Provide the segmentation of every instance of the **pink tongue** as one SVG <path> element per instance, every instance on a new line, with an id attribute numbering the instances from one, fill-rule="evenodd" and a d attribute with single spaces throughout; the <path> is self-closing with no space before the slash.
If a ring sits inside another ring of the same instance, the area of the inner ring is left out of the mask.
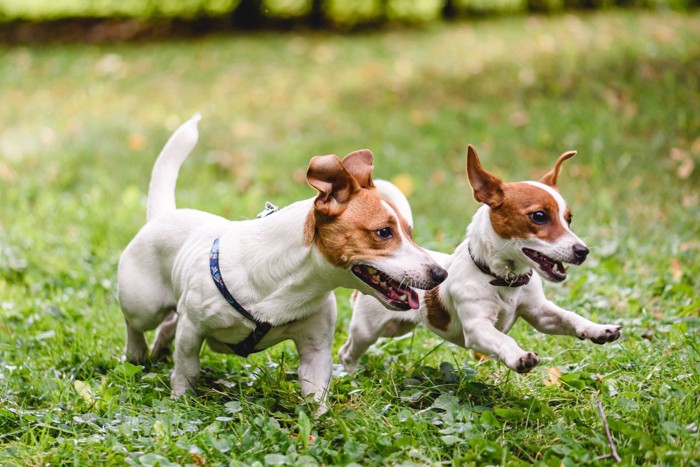
<path id="1" fill-rule="evenodd" d="M 411 289 L 408 293 L 408 303 L 410 308 L 413 309 L 418 309 L 419 307 L 419 300 L 418 296 L 416 292 L 412 290 Z"/>

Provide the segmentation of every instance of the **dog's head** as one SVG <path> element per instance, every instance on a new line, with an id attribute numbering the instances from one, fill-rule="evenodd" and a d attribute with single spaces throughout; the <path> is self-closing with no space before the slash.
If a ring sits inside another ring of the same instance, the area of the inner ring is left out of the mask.
<path id="1" fill-rule="evenodd" d="M 567 273 L 563 263 L 579 265 L 585 261 L 589 250 L 581 239 L 573 233 L 570 227 L 572 216 L 571 212 L 557 188 L 557 181 L 563 162 L 575 155 L 575 151 L 566 152 L 557 159 L 553 169 L 538 181 L 506 183 L 483 168 L 474 147 L 469 145 L 467 157 L 467 174 L 473 190 L 474 198 L 490 207 L 490 220 L 496 234 L 508 242 L 509 247 L 516 249 L 530 265 L 546 279 L 555 282 L 560 282 L 566 279 Z"/>
<path id="2" fill-rule="evenodd" d="M 307 219 L 305 234 L 307 243 L 315 245 L 329 263 L 352 274 L 353 280 L 349 282 L 363 292 L 375 296 L 388 308 L 399 310 L 418 309 L 420 299 L 412 287 L 427 290 L 437 286 L 446 278 L 447 274 L 426 252 L 413 242 L 408 223 L 392 203 L 384 200 L 372 182 L 373 156 L 369 150 L 360 150 L 349 154 L 342 161 L 334 155 L 312 157 L 307 174 L 307 182 L 319 192 Z"/>

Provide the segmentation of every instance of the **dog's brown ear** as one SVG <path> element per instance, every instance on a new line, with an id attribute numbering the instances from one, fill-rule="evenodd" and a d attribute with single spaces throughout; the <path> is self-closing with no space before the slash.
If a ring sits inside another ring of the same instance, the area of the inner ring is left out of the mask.
<path id="1" fill-rule="evenodd" d="M 540 182 L 547 185 L 552 187 L 556 187 L 557 181 L 561 168 L 562 163 L 566 160 L 576 155 L 577 151 L 568 151 L 559 156 L 557 160 L 553 169 L 540 179 Z"/>
<path id="2" fill-rule="evenodd" d="M 370 188 L 375 187 L 372 180 L 373 166 L 373 153 L 367 149 L 362 149 L 350 153 L 342 160 L 342 164 L 346 169 L 356 180 L 360 187 L 365 188 Z"/>
<path id="3" fill-rule="evenodd" d="M 346 204 L 354 193 L 361 190 L 356 180 L 346 169 L 337 156 L 333 155 L 326 155 L 324 156 L 316 156 L 311 159 L 307 173 L 307 182 L 319 192 L 314 202 L 315 207 L 317 211 L 326 216 L 334 217 L 339 215 L 344 211 Z"/>
<path id="4" fill-rule="evenodd" d="M 500 206 L 503 201 L 503 180 L 483 169 L 478 156 L 473 147 L 469 144 L 467 154 L 467 173 L 470 184 L 473 190 L 473 195 L 476 200 L 493 208 Z"/>

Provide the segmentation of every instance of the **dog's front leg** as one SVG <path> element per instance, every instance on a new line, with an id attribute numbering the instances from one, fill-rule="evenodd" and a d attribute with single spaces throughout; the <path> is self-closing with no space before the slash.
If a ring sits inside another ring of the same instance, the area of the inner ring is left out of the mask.
<path id="1" fill-rule="evenodd" d="M 181 316 L 177 325 L 173 354 L 174 368 L 171 380 L 171 392 L 172 396 L 177 397 L 182 395 L 188 390 L 194 390 L 200 374 L 200 361 L 199 354 L 204 340 L 204 336 L 190 320 L 186 313 Z"/>
<path id="2" fill-rule="evenodd" d="M 621 334 L 621 326 L 610 324 L 597 324 L 573 312 L 564 309 L 545 299 L 541 304 L 534 306 L 523 305 L 518 308 L 518 314 L 539 331 L 545 333 L 550 334 L 574 336 L 580 339 L 588 339 L 599 345 L 617 340 Z"/>
<path id="3" fill-rule="evenodd" d="M 333 309 L 321 313 L 305 324 L 304 328 L 298 330 L 293 338 L 299 354 L 300 363 L 298 371 L 302 395 L 306 397 L 313 394 L 314 399 L 319 405 L 315 415 L 324 414 L 327 410 L 326 401 L 332 375 L 332 348 L 336 316 L 335 303 Z"/>
<path id="4" fill-rule="evenodd" d="M 514 339 L 497 329 L 491 320 L 482 316 L 476 318 L 474 314 L 460 313 L 460 319 L 463 329 L 465 347 L 499 360 L 504 363 L 507 367 L 520 373 L 526 373 L 539 364 L 539 359 L 536 353 L 523 350 Z"/>

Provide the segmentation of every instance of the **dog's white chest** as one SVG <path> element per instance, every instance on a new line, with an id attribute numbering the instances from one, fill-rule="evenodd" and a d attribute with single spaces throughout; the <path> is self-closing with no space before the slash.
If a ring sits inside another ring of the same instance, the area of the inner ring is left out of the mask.
<path id="1" fill-rule="evenodd" d="M 499 287 L 497 292 L 494 297 L 497 306 L 495 308 L 496 314 L 494 322 L 497 329 L 507 334 L 517 318 L 517 312 L 518 298 L 521 292 L 516 288 L 511 288 Z"/>

